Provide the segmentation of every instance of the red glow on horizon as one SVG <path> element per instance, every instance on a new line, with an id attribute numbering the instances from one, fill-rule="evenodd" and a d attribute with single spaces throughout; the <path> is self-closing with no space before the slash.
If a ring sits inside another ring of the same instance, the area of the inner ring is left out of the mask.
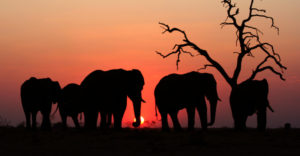
<path id="1" fill-rule="evenodd" d="M 144 121 L 144 117 L 141 116 L 140 118 L 141 124 L 143 124 L 145 120 Z M 134 122 L 136 122 L 136 118 L 134 118 Z"/>

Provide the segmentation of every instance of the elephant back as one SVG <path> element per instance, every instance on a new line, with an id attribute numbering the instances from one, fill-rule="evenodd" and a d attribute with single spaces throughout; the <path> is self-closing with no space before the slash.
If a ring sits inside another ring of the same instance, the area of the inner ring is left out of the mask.
<path id="1" fill-rule="evenodd" d="M 54 98 L 58 93 L 60 89 L 59 83 L 57 82 L 53 82 L 50 78 L 46 78 L 38 79 L 34 77 L 32 77 L 28 80 L 27 80 L 22 84 L 21 89 L 21 100 L 23 105 L 27 105 L 28 108 L 33 109 L 37 109 L 37 110 L 42 109 L 40 108 L 44 106 L 41 104 L 52 103 Z M 55 94 L 53 93 L 56 92 Z"/>
<path id="2" fill-rule="evenodd" d="M 100 70 L 96 70 L 91 73 L 83 80 L 81 84 L 82 88 L 85 93 L 83 94 L 88 94 L 94 96 L 100 95 L 103 94 L 107 94 L 109 95 L 115 93 L 120 93 L 127 94 L 129 87 L 130 89 L 134 88 L 138 88 L 141 91 L 144 84 L 144 79 L 140 71 L 135 69 L 136 70 L 125 71 L 127 70 L 119 69 L 115 69 L 111 70 L 105 71 Z M 136 83 L 136 86 L 131 85 Z"/>
<path id="3" fill-rule="evenodd" d="M 119 101 L 122 100 L 128 96 L 130 97 L 131 93 L 139 93 L 139 95 L 137 96 L 141 96 L 141 91 L 143 88 L 144 83 L 144 79 L 140 71 L 135 69 L 133 70 L 114 69 L 112 70 L 104 71 L 100 70 L 96 70 L 91 73 L 82 81 L 81 85 L 83 93 L 83 97 L 88 109 L 114 109 L 106 106 L 108 102 L 109 103 L 118 104 L 123 102 Z M 142 98 L 139 97 L 139 101 Z"/>
<path id="4" fill-rule="evenodd" d="M 251 116 L 252 115 L 257 112 L 256 111 L 256 110 L 261 107 L 267 107 L 268 105 L 268 85 L 267 80 L 263 79 L 265 80 L 256 80 L 246 81 L 240 84 L 235 88 L 233 90 L 231 94 L 232 97 L 231 98 L 236 101 L 239 102 L 240 107 L 244 108 L 239 110 L 246 110 L 247 115 Z"/>
<path id="5" fill-rule="evenodd" d="M 213 98 L 217 100 L 219 99 L 217 94 L 216 87 L 216 82 L 214 78 L 211 74 L 206 73 L 192 72 L 188 72 L 190 73 L 182 74 L 171 74 L 164 77 L 160 80 L 156 87 L 154 92 L 156 100 L 159 103 L 164 103 L 168 102 L 169 103 L 173 102 L 178 103 L 194 103 L 194 101 L 198 101 L 205 96 L 212 99 Z"/>
<path id="6" fill-rule="evenodd" d="M 82 111 L 81 106 L 83 102 L 82 99 L 82 91 L 81 86 L 77 84 L 72 83 L 70 84 L 69 84 L 65 87 L 62 90 L 59 99 L 58 106 L 60 110 L 63 110 L 68 113 L 71 112 L 78 112 L 78 113 Z"/>

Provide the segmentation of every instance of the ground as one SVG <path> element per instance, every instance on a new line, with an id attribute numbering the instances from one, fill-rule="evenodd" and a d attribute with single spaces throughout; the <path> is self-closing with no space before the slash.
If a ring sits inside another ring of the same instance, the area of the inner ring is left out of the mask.
<path id="1" fill-rule="evenodd" d="M 210 129 L 205 132 L 198 130 L 191 132 L 185 130 L 181 132 L 163 132 L 159 129 L 123 129 L 122 131 L 106 130 L 86 131 L 73 129 L 63 130 L 55 128 L 51 131 L 46 132 L 38 130 L 34 132 L 22 128 L 2 127 L 0 130 L 0 156 L 26 155 L 57 156 L 63 155 L 67 156 L 72 155 L 178 155 L 182 156 L 193 155 L 217 155 L 221 156 L 226 155 L 238 155 L 242 156 L 249 155 L 266 155 L 300 155 L 300 129 L 293 129 L 289 130 L 281 129 L 271 129 L 264 132 L 259 132 L 252 129 L 242 132 L 237 132 L 232 129 Z"/>

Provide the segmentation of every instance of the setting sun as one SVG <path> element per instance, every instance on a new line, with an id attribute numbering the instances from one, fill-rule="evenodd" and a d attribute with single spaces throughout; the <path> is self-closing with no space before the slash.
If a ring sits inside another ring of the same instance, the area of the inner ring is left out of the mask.
<path id="1" fill-rule="evenodd" d="M 185 49 L 198 57 L 190 57 L 188 53 L 182 53 L 178 70 L 176 66 L 176 57 L 164 59 L 155 52 L 160 52 L 164 55 L 177 49 L 172 50 L 175 44 L 184 44 L 184 36 L 179 32 L 162 34 L 165 30 L 159 22 L 169 24 L 171 28 L 176 27 L 185 31 L 190 41 L 196 44 L 202 49 L 208 52 L 211 57 L 220 64 L 229 75 L 226 79 L 234 77 L 238 53 L 242 49 L 237 47 L 234 26 L 229 24 L 222 29 L 220 25 L 227 18 L 227 10 L 220 1 L 193 0 L 189 1 L 144 1 L 136 0 L 124 1 L 120 0 L 104 1 L 87 0 L 61 1 L 57 0 L 45 1 L 0 0 L 0 21 L 5 21 L 0 26 L 0 87 L 0 125 L 5 118 L 14 126 L 18 125 L 26 120 L 24 115 L 20 93 L 22 83 L 32 77 L 41 78 L 51 78 L 51 80 L 59 82 L 61 89 L 71 83 L 80 84 L 89 73 L 96 70 L 108 71 L 114 69 L 121 69 L 128 70 L 137 69 L 141 71 L 145 81 L 141 95 L 148 103 L 141 105 L 140 111 L 148 120 L 141 120 L 143 126 L 152 126 L 152 121 L 156 121 L 154 89 L 160 80 L 171 73 L 182 74 L 200 69 L 200 72 L 213 74 L 216 80 L 218 93 L 220 100 L 217 108 L 215 127 L 226 127 L 233 126 L 233 122 L 229 96 L 231 89 L 226 80 L 215 68 L 203 68 L 210 64 L 205 58 L 192 48 Z M 300 127 L 299 117 L 300 102 L 300 72 L 299 68 L 300 48 L 300 20 L 296 20 L 299 13 L 300 0 L 273 1 L 267 0 L 263 1 L 255 0 L 254 6 L 269 11 L 265 14 L 274 18 L 274 24 L 280 28 L 279 37 L 277 30 L 270 27 L 272 20 L 259 17 L 252 19 L 257 21 L 249 22 L 265 33 L 261 37 L 261 42 L 267 42 L 274 45 L 275 52 L 281 55 L 283 65 L 288 66 L 288 71 L 282 76 L 288 81 L 283 81 L 267 67 L 265 72 L 258 72 L 256 80 L 267 79 L 269 86 L 269 102 L 276 112 L 268 114 L 268 128 L 282 127 L 284 122 L 289 122 L 295 127 Z M 238 83 L 250 77 L 265 55 L 259 51 L 253 53 L 254 57 L 248 57 L 243 61 Z M 250 0 L 231 0 L 237 3 L 235 9 L 240 8 L 237 15 L 238 23 L 248 15 Z M 132 102 L 128 99 L 122 123 L 130 125 L 135 117 Z M 184 129 L 188 124 L 186 111 L 179 111 L 178 118 Z M 56 113 L 50 123 L 61 122 L 60 114 Z M 274 70 L 281 71 L 269 57 L 267 66 L 274 66 Z M 256 127 L 256 120 L 250 119 L 247 125 L 251 127 Z M 195 126 L 200 127 L 200 118 L 195 117 Z M 37 120 L 41 124 L 42 116 L 38 114 Z"/>
<path id="2" fill-rule="evenodd" d="M 141 123 L 142 125 L 144 122 L 144 118 L 142 116 L 140 117 Z M 136 122 L 136 118 L 134 118 L 134 122 Z"/>

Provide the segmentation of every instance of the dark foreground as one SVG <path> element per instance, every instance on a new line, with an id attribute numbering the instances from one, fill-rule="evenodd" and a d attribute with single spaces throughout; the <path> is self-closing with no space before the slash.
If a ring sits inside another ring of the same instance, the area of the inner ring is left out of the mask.
<path id="1" fill-rule="evenodd" d="M 220 156 L 229 155 L 265 155 L 300 155 L 300 129 L 294 129 L 290 130 L 278 129 L 268 130 L 265 132 L 258 132 L 254 130 L 249 130 L 245 132 L 236 132 L 231 129 L 209 129 L 206 133 L 199 130 L 192 132 L 185 131 L 181 132 L 162 132 L 158 129 L 125 129 L 122 131 L 84 131 L 72 129 L 62 131 L 54 128 L 51 132 L 44 132 L 40 131 L 34 132 L 28 131 L 22 128 L 0 128 L 0 156 L 10 156 L 39 155 L 43 156 L 47 155 L 51 156 L 70 155 L 121 155 L 177 155 L 185 156 L 192 155 L 216 155 Z"/>

